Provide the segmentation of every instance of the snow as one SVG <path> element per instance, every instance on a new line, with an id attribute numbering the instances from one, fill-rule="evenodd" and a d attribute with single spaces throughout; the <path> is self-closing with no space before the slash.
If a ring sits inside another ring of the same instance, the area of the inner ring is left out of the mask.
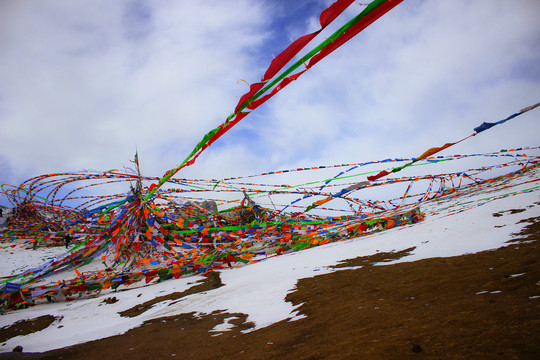
<path id="1" fill-rule="evenodd" d="M 234 326 L 234 324 L 231 324 L 230 321 L 236 319 L 238 319 L 239 318 L 234 316 L 232 317 L 225 318 L 223 323 L 221 324 L 216 325 L 210 332 L 215 332 L 217 333 L 211 336 L 217 336 L 221 334 L 222 334 L 223 331 L 226 331 L 232 329 Z"/>
<path id="2" fill-rule="evenodd" d="M 21 249 L 22 243 L 27 240 L 20 240 L 9 244 L 12 245 L 17 245 L 16 248 L 8 249 L 4 250 L 3 254 L 9 254 L 9 256 L 4 256 L 0 264 L 0 277 L 6 277 L 21 273 L 27 270 L 38 266 L 65 253 L 67 249 L 60 247 L 39 247 L 34 250 L 25 250 Z"/>
<path id="3" fill-rule="evenodd" d="M 342 261 L 379 252 L 398 251 L 415 247 L 411 254 L 400 259 L 379 264 L 383 266 L 394 263 L 436 257 L 454 256 L 498 248 L 502 246 L 526 225 L 519 220 L 540 216 L 540 206 L 532 205 L 540 199 L 538 191 L 522 193 L 511 196 L 504 195 L 535 187 L 529 183 L 489 193 L 490 201 L 485 200 L 486 194 L 469 195 L 465 200 L 458 197 L 441 204 L 427 204 L 427 216 L 423 222 L 341 242 L 334 243 L 276 257 L 257 263 L 239 268 L 223 270 L 220 274 L 224 287 L 190 295 L 178 300 L 169 300 L 158 303 L 142 314 L 133 318 L 121 317 L 118 313 L 159 296 L 183 291 L 203 280 L 201 276 L 187 277 L 138 288 L 104 294 L 99 297 L 64 303 L 51 303 L 8 313 L 0 317 L 1 326 L 6 326 L 20 320 L 29 319 L 48 314 L 62 318 L 42 331 L 10 339 L 1 345 L 0 352 L 10 351 L 19 344 L 28 352 L 46 351 L 124 333 L 148 320 L 185 313 L 208 314 L 215 311 L 248 314 L 247 320 L 255 323 L 255 330 L 283 320 L 298 320 L 306 316 L 297 313 L 297 307 L 285 301 L 286 294 L 294 290 L 298 279 L 314 276 L 339 270 L 329 268 Z M 23 266 L 23 260 L 34 264 L 54 254 L 44 250 L 40 252 L 16 248 L 0 269 L 4 276 L 16 267 L 20 270 Z M 230 321 L 234 319 L 230 317 L 211 331 L 216 336 L 233 327 Z M 114 296 L 119 300 L 113 304 L 103 303 L 104 298 Z M 512 213 L 509 209 L 523 209 L 524 211 Z M 502 217 L 492 215 L 505 210 Z"/>

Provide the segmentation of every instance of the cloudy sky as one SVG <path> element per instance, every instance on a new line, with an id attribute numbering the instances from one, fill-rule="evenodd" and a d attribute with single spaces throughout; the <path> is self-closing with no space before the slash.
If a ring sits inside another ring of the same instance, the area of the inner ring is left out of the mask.
<path id="1" fill-rule="evenodd" d="M 17 184 L 26 179 L 40 174 L 88 169 L 106 170 L 128 166 L 137 148 L 145 176 L 159 176 L 183 161 L 206 132 L 224 122 L 250 84 L 260 79 L 273 57 L 299 36 L 318 29 L 318 14 L 333 1 L 325 0 L 210 0 L 204 1 L 0 0 L 0 183 Z M 178 177 L 221 178 L 295 167 L 375 160 L 390 157 L 413 157 L 432 147 L 469 136 L 480 123 L 500 120 L 540 100 L 540 2 L 536 0 L 406 0 L 316 66 L 245 119 L 202 154 L 196 164 L 179 172 Z M 442 154 L 491 152 L 504 148 L 540 145 L 540 108 L 449 149 Z M 342 24 L 365 8 L 357 1 L 335 23 Z M 316 38 L 314 44 L 323 41 L 328 31 Z"/>

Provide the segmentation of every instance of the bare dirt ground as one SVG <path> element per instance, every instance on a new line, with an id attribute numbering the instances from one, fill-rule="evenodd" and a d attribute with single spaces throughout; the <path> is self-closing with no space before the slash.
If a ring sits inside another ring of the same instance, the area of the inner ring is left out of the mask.
<path id="1" fill-rule="evenodd" d="M 420 261 L 379 266 L 374 264 L 408 255 L 407 251 L 356 258 L 340 265 L 343 269 L 333 273 L 300 280 L 295 291 L 287 295 L 287 301 L 300 305 L 299 311 L 307 317 L 294 321 L 283 321 L 255 331 L 241 332 L 252 327 L 245 314 L 215 313 L 200 317 L 189 314 L 154 320 L 123 334 L 41 354 L 9 353 L 0 355 L 0 359 L 220 359 L 492 359 L 540 359 L 540 218 L 526 220 L 528 226 L 504 248 L 456 257 L 426 259 Z M 209 331 L 224 320 L 235 316 L 231 323 L 238 325 L 232 330 L 216 334 Z M 5 338 L 21 334 L 21 329 L 14 327 L 0 334 Z M 215 273 L 203 288 L 222 285 Z M 124 314 L 135 317 L 143 308 Z M 354 270 L 346 267 L 362 265 Z M 504 216 L 503 212 L 493 216 Z"/>

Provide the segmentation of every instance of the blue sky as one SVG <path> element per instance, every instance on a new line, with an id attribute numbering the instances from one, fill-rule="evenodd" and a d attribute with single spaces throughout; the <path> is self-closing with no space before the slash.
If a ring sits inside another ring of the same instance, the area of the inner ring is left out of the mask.
<path id="1" fill-rule="evenodd" d="M 17 184 L 30 177 L 46 173 L 91 169 L 104 170 L 129 166 L 137 147 L 145 176 L 159 176 L 182 161 L 205 133 L 225 120 L 249 85 L 259 80 L 272 59 L 295 38 L 318 29 L 318 16 L 332 1 L 245 1 L 51 1 L 5 0 L 0 3 L 0 183 Z M 200 157 L 196 164 L 179 173 L 179 177 L 216 178 L 243 175 L 286 168 L 415 156 L 428 148 L 466 137 L 483 121 L 497 121 L 540 100 L 540 2 L 533 0 L 442 0 L 438 1 L 406 0 L 238 124 Z M 510 147 L 540 145 L 540 110 L 535 110 L 450 149 L 444 154 L 488 152 Z M 341 24 L 364 9 L 356 2 L 335 23 Z M 328 30 L 315 39 L 316 44 L 329 35 Z"/>

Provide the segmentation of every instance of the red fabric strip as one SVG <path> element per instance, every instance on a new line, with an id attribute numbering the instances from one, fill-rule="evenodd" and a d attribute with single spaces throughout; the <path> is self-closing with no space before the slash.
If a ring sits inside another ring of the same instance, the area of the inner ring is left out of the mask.
<path id="1" fill-rule="evenodd" d="M 201 148 L 193 158 L 187 163 L 186 162 L 186 166 L 193 164 L 194 162 L 203 151 L 224 134 L 240 121 L 246 116 L 250 113 L 248 112 L 242 112 L 237 114 L 235 118 L 231 121 L 227 123 L 219 130 L 215 133 L 213 137 L 209 139 L 207 143 L 203 146 Z"/>
<path id="2" fill-rule="evenodd" d="M 235 113 L 237 113 L 240 108 L 243 104 L 260 90 L 265 84 L 265 82 L 258 82 L 260 83 L 255 83 L 251 85 L 250 86 L 250 91 L 242 96 L 239 101 L 235 109 Z"/>
<path id="3" fill-rule="evenodd" d="M 333 42 L 324 48 L 316 55 L 312 58 L 307 66 L 308 69 L 314 65 L 349 40 L 367 27 L 383 15 L 403 1 L 404 0 L 389 0 L 379 6 L 344 33 Z"/>
<path id="4" fill-rule="evenodd" d="M 321 27 L 324 28 L 328 25 L 348 7 L 348 6 L 354 2 L 354 0 L 338 0 L 322 12 L 319 19 Z"/>
<path id="5" fill-rule="evenodd" d="M 382 171 L 376 175 L 372 176 L 368 176 L 367 179 L 370 181 L 374 181 L 380 178 L 390 174 L 390 172 L 389 172 L 385 170 Z"/>
<path id="6" fill-rule="evenodd" d="M 290 76 L 284 79 L 268 94 L 254 101 L 249 105 L 248 104 L 248 109 L 253 110 L 255 109 L 274 95 L 281 90 L 290 83 L 295 80 L 302 74 L 307 70 L 304 70 L 296 74 Z"/>
<path id="7" fill-rule="evenodd" d="M 208 142 L 205 146 L 206 147 L 210 146 L 210 145 L 218 139 L 246 116 L 250 113 L 248 112 L 242 112 L 237 114 L 235 118 L 220 129 Z"/>
<path id="8" fill-rule="evenodd" d="M 263 81 L 267 81 L 276 75 L 293 57 L 315 37 L 322 29 L 311 34 L 305 35 L 301 37 L 295 41 L 286 49 L 274 58 L 271 63 L 269 67 L 265 73 L 262 79 Z"/>
<path id="9" fill-rule="evenodd" d="M 273 59 L 269 67 L 263 76 L 262 81 L 267 81 L 275 76 L 288 62 L 318 34 L 338 16 L 355 0 L 338 0 L 335 2 L 322 12 L 319 19 L 321 27 L 322 28 L 317 31 L 299 38 L 291 44 L 282 52 Z"/>

